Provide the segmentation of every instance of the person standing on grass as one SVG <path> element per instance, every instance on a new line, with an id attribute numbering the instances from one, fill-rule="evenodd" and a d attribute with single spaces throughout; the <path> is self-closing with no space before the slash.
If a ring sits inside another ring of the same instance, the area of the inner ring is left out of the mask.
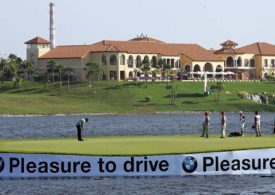
<path id="1" fill-rule="evenodd" d="M 260 137 L 261 136 L 260 121 L 261 116 L 260 115 L 258 111 L 255 111 L 254 123 L 256 135 L 256 137 Z"/>
<path id="2" fill-rule="evenodd" d="M 225 138 L 226 124 L 226 117 L 224 111 L 221 111 L 221 130 L 220 134 L 221 132 L 221 137 L 219 138 Z"/>
<path id="3" fill-rule="evenodd" d="M 244 136 L 245 121 L 245 116 L 244 112 L 240 111 L 240 113 L 238 114 L 240 114 L 241 128 L 241 135 Z"/>
<path id="4" fill-rule="evenodd" d="M 201 137 L 209 138 L 208 137 L 208 132 L 210 121 L 209 113 L 208 112 L 204 112 L 205 118 L 205 119 L 203 123 L 203 131 Z"/>
<path id="5" fill-rule="evenodd" d="M 77 133 L 78 141 L 84 141 L 82 138 L 82 132 L 84 129 L 83 128 L 84 124 L 88 122 L 88 118 L 83 119 L 85 118 L 82 119 L 80 120 L 76 123 Z"/>

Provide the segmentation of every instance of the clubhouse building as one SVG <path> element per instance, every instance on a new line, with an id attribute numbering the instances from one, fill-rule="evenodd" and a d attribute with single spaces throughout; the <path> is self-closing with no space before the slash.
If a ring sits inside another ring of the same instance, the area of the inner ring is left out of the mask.
<path id="1" fill-rule="evenodd" d="M 218 79 L 234 79 L 241 80 L 262 79 L 267 75 L 275 75 L 275 45 L 263 42 L 254 43 L 243 47 L 237 48 L 238 44 L 229 40 L 221 44 L 220 50 L 209 50 L 204 48 L 197 44 L 176 44 L 168 43 L 152 38 L 146 36 L 142 35 L 127 41 L 117 41 L 105 40 L 89 45 L 74 45 L 58 46 L 51 49 L 49 41 L 39 37 L 37 37 L 26 42 L 27 48 L 27 60 L 33 63 L 34 67 L 37 71 L 42 72 L 47 70 L 46 64 L 51 60 L 73 69 L 73 76 L 78 80 L 86 80 L 86 73 L 84 69 L 85 65 L 89 62 L 97 62 L 104 67 L 104 72 L 100 77 L 105 80 L 131 80 L 137 78 L 143 78 L 142 68 L 142 61 L 146 58 L 149 60 L 152 72 L 150 77 L 157 79 L 161 79 L 164 75 L 159 64 L 160 59 L 171 67 L 170 74 L 182 79 L 200 79 L 206 71 L 209 78 Z"/>

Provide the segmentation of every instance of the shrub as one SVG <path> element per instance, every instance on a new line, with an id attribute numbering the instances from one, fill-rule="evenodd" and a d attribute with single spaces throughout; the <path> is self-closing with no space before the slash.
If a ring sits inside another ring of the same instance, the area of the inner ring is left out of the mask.
<path id="1" fill-rule="evenodd" d="M 146 102 L 150 102 L 152 99 L 152 97 L 150 96 L 148 96 L 144 98 L 145 103 Z"/>
<path id="2" fill-rule="evenodd" d="M 237 91 L 237 96 L 241 98 L 242 99 L 244 99 L 248 97 L 249 95 L 249 93 L 245 91 Z"/>

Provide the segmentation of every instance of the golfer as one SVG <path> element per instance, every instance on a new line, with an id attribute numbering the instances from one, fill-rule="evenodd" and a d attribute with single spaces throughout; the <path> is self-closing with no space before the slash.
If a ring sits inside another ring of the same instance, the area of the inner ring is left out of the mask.
<path id="1" fill-rule="evenodd" d="M 239 114 L 240 114 L 241 128 L 241 135 L 244 136 L 245 121 L 245 116 L 244 112 L 240 111 Z"/>
<path id="2" fill-rule="evenodd" d="M 258 111 L 255 111 L 254 123 L 256 135 L 256 137 L 260 137 L 261 136 L 260 121 L 261 116 L 260 115 Z"/>
<path id="3" fill-rule="evenodd" d="M 208 132 L 210 121 L 209 113 L 208 112 L 204 112 L 205 118 L 204 122 L 203 123 L 203 131 L 201 137 L 204 137 L 205 135 L 205 138 L 208 138 Z"/>
<path id="4" fill-rule="evenodd" d="M 226 124 L 226 117 L 224 111 L 221 111 L 221 130 L 220 134 L 221 132 L 221 137 L 219 138 L 225 138 Z"/>
<path id="5" fill-rule="evenodd" d="M 84 130 L 83 127 L 86 122 L 88 122 L 88 118 L 83 119 L 85 118 L 82 119 L 80 120 L 76 123 L 77 133 L 78 141 L 84 141 L 82 138 L 82 131 Z"/>

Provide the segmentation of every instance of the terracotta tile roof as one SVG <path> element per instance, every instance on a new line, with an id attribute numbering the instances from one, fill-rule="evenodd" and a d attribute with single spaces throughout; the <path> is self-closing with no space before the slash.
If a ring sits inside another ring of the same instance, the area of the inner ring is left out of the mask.
<path id="1" fill-rule="evenodd" d="M 50 42 L 49 41 L 44 39 L 40 37 L 36 37 L 24 43 L 27 44 L 50 44 Z"/>
<path id="2" fill-rule="evenodd" d="M 137 41 L 152 42 L 164 43 L 166 42 L 160 41 L 160 40 L 149 37 L 139 37 L 131 39 L 128 41 Z"/>
<path id="3" fill-rule="evenodd" d="M 132 41 L 103 41 L 102 43 L 113 45 L 114 45 L 118 48 L 120 48 L 120 51 L 129 53 L 138 54 L 159 54 L 165 56 L 178 56 L 182 54 L 183 54 L 193 60 L 201 61 L 205 60 L 206 61 L 221 61 L 220 59 L 211 52 L 196 44 L 172 44 L 156 42 L 146 42 L 140 41 L 142 42 Z"/>
<path id="4" fill-rule="evenodd" d="M 241 50 L 233 48 L 222 48 L 222 49 L 215 51 L 214 54 L 242 54 L 245 53 L 241 51 Z"/>
<path id="5" fill-rule="evenodd" d="M 239 44 L 235 42 L 230 40 L 228 40 L 220 44 L 222 46 L 231 46 L 232 47 L 233 46 L 234 47 L 238 45 Z"/>
<path id="6" fill-rule="evenodd" d="M 136 54 L 159 54 L 165 56 L 179 56 L 182 54 L 188 57 L 193 60 L 200 61 L 221 61 L 221 59 L 213 54 L 213 51 L 209 51 L 200 46 L 196 44 L 170 44 L 161 42 L 153 41 L 119 41 L 103 40 L 103 41 L 90 45 L 68 46 L 59 46 L 53 49 L 41 57 L 39 58 L 48 58 L 46 59 L 55 58 L 80 58 L 86 56 L 90 52 L 122 52 Z"/>
<path id="7" fill-rule="evenodd" d="M 80 46 L 74 45 L 76 46 L 58 46 L 51 50 L 47 53 L 40 57 L 40 59 L 49 59 L 66 58 L 79 58 L 83 56 L 88 52 L 89 52 L 89 46 L 79 45 Z"/>
<path id="8" fill-rule="evenodd" d="M 251 54 L 260 55 L 275 55 L 275 45 L 270 44 L 265 42 L 257 42 L 240 48 L 238 50 L 242 51 L 242 52 Z"/>

